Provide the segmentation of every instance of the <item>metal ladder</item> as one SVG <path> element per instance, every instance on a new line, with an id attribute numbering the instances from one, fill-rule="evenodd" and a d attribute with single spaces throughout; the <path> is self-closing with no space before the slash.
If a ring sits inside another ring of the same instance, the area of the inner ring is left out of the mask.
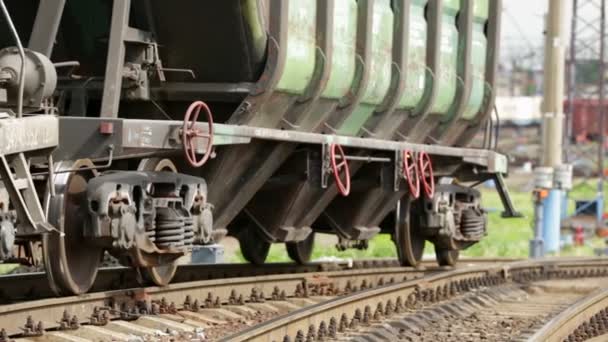
<path id="1" fill-rule="evenodd" d="M 17 213 L 18 221 L 17 230 L 20 235 L 32 235 L 57 230 L 47 222 L 46 215 L 41 203 L 30 172 L 29 161 L 24 152 L 16 152 L 9 154 L 0 154 L 0 172 L 1 180 L 4 184 L 14 208 Z M 49 0 L 40 4 L 30 39 L 29 48 L 50 57 L 61 16 L 66 0 Z M 4 2 L 0 0 L 0 7 L 22 57 L 22 63 L 25 64 L 25 56 L 20 37 Z M 20 89 L 17 116 L 16 120 L 22 120 L 23 114 L 23 84 L 25 75 L 19 75 Z M 49 161 L 50 193 L 54 195 L 52 158 L 49 151 Z M 1 116 L 0 120 L 14 119 L 14 115 L 10 115 L 10 111 Z M 45 17 L 49 20 L 41 20 Z"/>
<path id="2" fill-rule="evenodd" d="M 18 153 L 10 156 L 0 155 L 0 175 L 19 218 L 18 227 L 18 231 L 22 234 L 28 235 L 55 230 L 55 228 L 47 222 L 45 213 L 36 190 L 29 168 L 29 164 L 24 153 Z"/>

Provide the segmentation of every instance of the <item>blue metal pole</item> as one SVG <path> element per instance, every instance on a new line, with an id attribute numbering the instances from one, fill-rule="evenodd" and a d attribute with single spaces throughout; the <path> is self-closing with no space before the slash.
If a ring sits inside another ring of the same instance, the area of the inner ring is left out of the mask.
<path id="1" fill-rule="evenodd" d="M 543 233 L 544 249 L 545 253 L 557 253 L 560 249 L 560 230 L 561 216 L 562 190 L 553 189 L 549 191 L 549 195 L 545 200 L 543 206 Z"/>
<path id="2" fill-rule="evenodd" d="M 568 209 L 569 197 L 569 192 L 567 191 L 562 191 L 561 200 L 561 218 L 562 220 L 566 219 L 569 215 Z"/>
<path id="3" fill-rule="evenodd" d="M 543 207 L 544 199 L 542 198 L 544 191 L 542 190 L 534 190 L 534 214 L 535 218 L 534 227 L 534 236 L 532 240 L 530 240 L 529 250 L 529 254 L 530 258 L 541 258 L 544 256 L 543 237 Z"/>
<path id="4" fill-rule="evenodd" d="M 597 216 L 596 218 L 600 228 L 601 228 L 603 224 L 604 204 L 604 197 L 602 192 L 598 192 L 598 194 L 596 200 L 597 212 Z"/>

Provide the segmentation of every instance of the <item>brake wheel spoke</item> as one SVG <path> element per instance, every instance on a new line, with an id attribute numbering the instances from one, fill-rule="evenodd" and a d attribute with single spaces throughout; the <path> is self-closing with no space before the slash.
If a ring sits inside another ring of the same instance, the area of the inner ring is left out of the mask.
<path id="1" fill-rule="evenodd" d="M 411 198 L 418 198 L 420 194 L 420 179 L 417 166 L 417 162 L 413 154 L 409 151 L 403 151 L 402 158 L 403 178 L 406 179 L 410 194 Z"/>
<path id="2" fill-rule="evenodd" d="M 190 140 L 189 143 L 189 149 L 188 153 L 190 157 L 194 160 L 196 159 L 196 145 L 194 141 L 195 140 Z"/>
<path id="3" fill-rule="evenodd" d="M 420 152 L 418 159 L 418 163 L 420 167 L 421 182 L 422 182 L 427 198 L 433 198 L 435 189 L 432 161 L 429 155 L 425 152 Z"/>
<path id="4" fill-rule="evenodd" d="M 210 109 L 203 101 L 196 101 L 190 105 L 184 117 L 184 122 L 182 130 L 182 141 L 184 149 L 184 153 L 187 161 L 193 167 L 200 167 L 204 165 L 210 157 L 212 153 L 214 133 L 213 132 L 213 117 Z M 208 132 L 205 132 L 195 128 L 199 115 L 202 109 L 207 117 Z M 201 159 L 197 159 L 195 139 L 205 139 L 208 143 Z"/>
<path id="5" fill-rule="evenodd" d="M 343 196 L 348 196 L 350 192 L 350 173 L 347 159 L 342 147 L 336 144 L 332 144 L 330 147 L 330 159 L 332 171 L 334 175 L 334 180 L 339 192 Z M 341 161 L 338 164 L 337 160 L 339 157 Z"/>

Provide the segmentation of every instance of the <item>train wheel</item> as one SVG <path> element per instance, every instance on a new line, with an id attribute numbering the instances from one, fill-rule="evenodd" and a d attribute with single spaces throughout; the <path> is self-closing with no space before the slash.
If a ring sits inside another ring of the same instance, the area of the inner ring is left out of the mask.
<path id="1" fill-rule="evenodd" d="M 83 235 L 83 228 L 87 223 L 87 208 L 86 193 L 88 181 L 96 176 L 96 172 L 92 170 L 84 170 L 76 172 L 56 173 L 54 178 L 55 190 L 55 197 L 48 192 L 45 197 L 48 219 L 61 234 L 53 232 L 43 235 L 42 242 L 44 263 L 51 287 L 57 295 L 69 295 L 86 293 L 90 288 L 95 280 L 104 249 L 87 242 Z M 94 166 L 90 160 L 81 160 L 74 163 L 59 163 L 57 171 L 72 169 L 82 169 Z"/>
<path id="2" fill-rule="evenodd" d="M 440 249 L 436 248 L 436 255 L 437 261 L 440 266 L 455 266 L 458 260 L 459 256 L 459 250 Z"/>
<path id="3" fill-rule="evenodd" d="M 176 272 L 178 266 L 176 260 L 173 263 L 166 265 L 144 268 L 142 268 L 142 275 L 145 281 L 150 282 L 158 286 L 165 286 L 169 284 Z M 161 171 L 177 173 L 177 168 L 171 160 L 158 158 L 150 158 L 148 159 L 143 159 L 138 166 L 138 171 Z"/>
<path id="4" fill-rule="evenodd" d="M 411 213 L 410 215 L 412 198 L 408 197 L 402 199 L 399 201 L 396 209 L 395 228 L 393 239 L 396 245 L 399 260 L 402 266 L 407 266 L 416 267 L 421 263 L 425 245 L 425 239 L 416 230 L 410 219 Z"/>
<path id="5" fill-rule="evenodd" d="M 174 276 L 177 269 L 177 265 L 175 261 L 174 263 L 167 265 L 143 268 L 142 276 L 146 282 L 150 282 L 158 286 L 166 286 L 170 283 Z"/>
<path id="6" fill-rule="evenodd" d="M 315 233 L 311 232 L 305 240 L 295 243 L 286 243 L 286 249 L 289 256 L 292 260 L 299 264 L 304 264 L 310 261 L 314 244 L 315 237 Z"/>
<path id="7" fill-rule="evenodd" d="M 240 244 L 240 248 L 244 258 L 249 262 L 255 265 L 260 265 L 264 264 L 268 255 L 271 244 L 262 238 L 256 227 L 250 225 L 239 231 L 238 238 Z"/>

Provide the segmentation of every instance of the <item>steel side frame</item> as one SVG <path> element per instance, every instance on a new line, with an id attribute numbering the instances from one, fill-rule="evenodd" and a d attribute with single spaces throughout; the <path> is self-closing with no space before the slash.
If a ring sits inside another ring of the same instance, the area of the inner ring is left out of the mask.
<path id="1" fill-rule="evenodd" d="M 507 173 L 507 157 L 494 151 L 424 144 L 376 139 L 293 131 L 237 125 L 215 124 L 214 129 L 215 136 L 214 145 L 226 145 L 247 144 L 254 140 L 294 143 L 318 146 L 336 144 L 347 147 L 373 151 L 410 151 L 414 153 L 425 152 L 433 156 L 457 157 L 462 158 L 463 162 L 487 168 L 486 173 Z M 184 123 L 180 121 L 128 119 L 114 119 L 71 117 L 63 117 L 59 119 L 61 129 L 60 136 L 68 137 L 76 147 L 88 143 L 95 134 L 100 139 L 95 141 L 95 151 L 108 151 L 103 145 L 114 144 L 117 158 L 127 158 L 136 151 L 142 153 L 156 153 L 180 150 L 184 147 L 178 134 Z M 71 156 L 61 150 L 65 147 L 60 145 L 58 152 L 61 159 L 83 158 L 87 155 L 97 159 L 103 159 L 105 153 L 96 155 L 86 148 L 80 152 Z M 103 124 L 121 128 L 112 134 L 102 134 L 99 127 Z M 195 128 L 206 133 L 209 128 L 205 122 L 196 123 Z M 195 145 L 197 150 L 202 153 L 207 146 L 203 139 Z M 79 127 L 79 132 L 67 131 L 75 127 Z"/>

